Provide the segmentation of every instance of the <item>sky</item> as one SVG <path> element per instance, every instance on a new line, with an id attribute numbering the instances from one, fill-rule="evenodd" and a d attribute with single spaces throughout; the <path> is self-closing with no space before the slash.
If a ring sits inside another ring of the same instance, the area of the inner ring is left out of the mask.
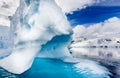
<path id="1" fill-rule="evenodd" d="M 63 3 L 62 0 L 59 0 L 58 4 L 62 10 L 66 15 L 68 20 L 73 28 L 73 38 L 77 39 L 76 38 L 76 37 L 78 38 L 77 36 L 81 37 L 85 36 L 83 37 L 94 38 L 104 38 L 119 37 L 120 31 L 119 32 L 120 28 L 120 0 L 70 0 L 70 2 L 67 0 L 66 0 L 65 4 L 63 0 Z"/>
<path id="2" fill-rule="evenodd" d="M 120 0 L 55 0 L 57 4 L 61 7 L 62 10 L 66 15 L 72 27 L 74 27 L 78 25 L 83 25 L 84 23 L 84 26 L 89 26 L 85 24 L 94 24 L 102 22 L 104 22 L 104 21 L 113 17 L 117 17 L 120 18 Z"/>
<path id="3" fill-rule="evenodd" d="M 102 22 L 110 18 L 115 17 L 120 17 L 120 6 L 91 6 L 89 7 L 88 7 L 84 9 L 73 12 L 73 14 L 67 14 L 67 17 L 73 27 L 74 26 L 81 24 L 92 24 Z"/>

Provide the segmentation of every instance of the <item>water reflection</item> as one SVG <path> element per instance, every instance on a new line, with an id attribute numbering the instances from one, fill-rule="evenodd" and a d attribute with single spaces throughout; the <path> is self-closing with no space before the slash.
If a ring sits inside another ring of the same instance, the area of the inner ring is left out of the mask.
<path id="1" fill-rule="evenodd" d="M 110 59 L 119 60 L 120 58 L 120 48 L 72 48 L 71 50 L 71 54 L 75 57 L 92 57 L 90 58 L 94 57 L 99 58 Z"/>
<path id="2" fill-rule="evenodd" d="M 111 73 L 113 73 L 114 76 L 112 77 L 116 78 L 120 78 L 120 48 L 83 48 L 73 47 L 69 50 L 71 50 L 71 53 L 73 57 L 78 58 L 85 58 L 93 60 L 98 62 L 107 67 Z"/>

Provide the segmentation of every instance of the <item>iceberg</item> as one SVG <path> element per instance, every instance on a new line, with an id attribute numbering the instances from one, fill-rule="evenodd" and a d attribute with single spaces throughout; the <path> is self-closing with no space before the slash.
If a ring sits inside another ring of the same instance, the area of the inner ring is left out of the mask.
<path id="1" fill-rule="evenodd" d="M 38 53 L 41 49 L 42 45 L 46 44 L 48 41 L 52 40 L 53 37 L 63 35 L 69 35 L 72 31 L 68 21 L 67 20 L 66 16 L 62 12 L 61 10 L 57 5 L 54 0 L 31 0 L 30 3 L 28 3 L 23 0 L 21 0 L 20 3 L 20 4 L 17 10 L 13 16 L 11 20 L 11 32 L 13 40 L 13 47 L 12 54 L 5 58 L 1 60 L 0 61 L 0 66 L 7 70 L 8 71 L 12 73 L 18 74 L 22 73 L 31 67 L 32 64 L 34 59 Z M 62 49 L 64 50 L 60 52 L 64 52 L 63 53 L 67 50 Z"/>
<path id="2" fill-rule="evenodd" d="M 14 0 L 16 1 L 12 0 L 7 1 L 5 0 L 1 0 L 0 3 L 0 25 L 6 26 L 10 27 L 10 21 L 9 17 L 13 16 L 13 14 L 14 14 L 16 10 L 19 5 L 19 0 Z"/>

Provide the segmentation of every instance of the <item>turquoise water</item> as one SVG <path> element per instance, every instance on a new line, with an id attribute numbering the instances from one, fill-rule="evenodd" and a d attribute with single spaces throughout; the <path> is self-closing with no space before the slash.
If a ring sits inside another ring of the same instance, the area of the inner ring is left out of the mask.
<path id="1" fill-rule="evenodd" d="M 20 75 L 15 76 L 18 78 L 108 78 L 108 76 L 92 74 L 91 72 L 87 72 L 87 73 L 84 71 L 79 70 L 81 69 L 77 69 L 74 65 L 76 64 L 74 63 L 66 63 L 56 59 L 46 59 L 36 58 L 33 64 L 31 69 L 24 73 Z"/>
<path id="2" fill-rule="evenodd" d="M 92 71 L 88 69 L 84 69 L 75 67 L 76 64 L 74 63 L 66 63 L 56 59 L 50 59 L 36 58 L 32 66 L 29 70 L 22 74 L 18 75 L 12 74 L 8 72 L 1 68 L 0 69 L 0 78 L 109 78 L 108 76 L 104 74 L 105 75 L 94 74 L 90 72 Z M 89 66 L 89 63 L 88 64 Z"/>

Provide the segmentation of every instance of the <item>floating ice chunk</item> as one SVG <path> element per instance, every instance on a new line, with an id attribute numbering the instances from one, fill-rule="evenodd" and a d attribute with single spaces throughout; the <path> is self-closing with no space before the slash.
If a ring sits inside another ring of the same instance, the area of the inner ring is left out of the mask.
<path id="1" fill-rule="evenodd" d="M 74 66 L 76 69 L 76 71 L 84 74 L 87 75 L 91 74 L 92 76 L 92 74 L 97 76 L 94 78 L 99 77 L 97 78 L 101 77 L 100 78 L 106 77 L 104 78 L 111 78 L 107 75 L 111 75 L 111 74 L 106 68 L 101 66 L 97 63 L 93 61 L 87 60 L 81 60 L 80 62 L 74 65 Z"/>

